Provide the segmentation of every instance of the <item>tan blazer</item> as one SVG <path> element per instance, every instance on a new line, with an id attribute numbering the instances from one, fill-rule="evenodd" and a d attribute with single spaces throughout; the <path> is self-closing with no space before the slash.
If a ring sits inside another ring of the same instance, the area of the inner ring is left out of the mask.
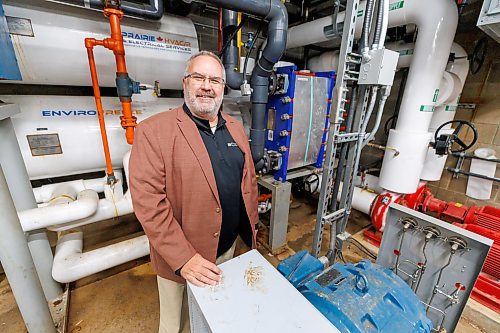
<path id="1" fill-rule="evenodd" d="M 221 207 L 210 159 L 197 127 L 181 107 L 177 108 L 161 113 L 144 120 L 137 126 L 129 164 L 130 177 L 129 182 L 133 205 L 135 213 L 150 241 L 150 253 L 152 265 L 156 273 L 161 277 L 179 282 L 185 281 L 173 273 L 185 264 L 196 252 L 208 260 L 215 262 L 222 218 Z M 243 153 L 245 161 L 241 186 L 242 194 L 253 235 L 255 234 L 255 225 L 258 221 L 257 200 L 257 183 L 249 145 L 243 126 L 229 115 L 222 113 L 228 130 Z M 252 244 L 255 248 L 255 235 Z"/>

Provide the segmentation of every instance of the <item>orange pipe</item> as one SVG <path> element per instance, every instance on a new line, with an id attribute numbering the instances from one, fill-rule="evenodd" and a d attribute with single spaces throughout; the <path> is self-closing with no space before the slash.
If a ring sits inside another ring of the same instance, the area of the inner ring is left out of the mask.
<path id="1" fill-rule="evenodd" d="M 123 74 L 127 74 L 127 71 L 125 57 L 125 53 L 122 34 L 121 30 L 120 21 L 123 16 L 123 12 L 115 9 L 107 8 L 104 11 L 104 15 L 109 18 L 111 33 L 111 38 L 104 39 L 104 46 L 109 49 L 112 50 L 115 55 L 117 73 Z M 122 110 L 123 116 L 120 117 L 121 121 L 121 126 L 125 129 L 127 142 L 133 145 L 134 135 L 134 129 L 137 125 L 137 118 L 132 115 L 131 99 L 127 98 L 121 98 Z"/>
<path id="2" fill-rule="evenodd" d="M 114 52 L 116 61 L 117 71 L 119 73 L 127 73 L 125 58 L 125 53 L 122 34 L 121 30 L 120 21 L 123 16 L 123 12 L 109 8 L 105 8 L 104 11 L 104 15 L 109 18 L 110 25 L 111 31 L 111 39 L 114 43 L 110 43 L 110 47 L 105 46 L 110 49 Z"/>
<path id="3" fill-rule="evenodd" d="M 85 38 L 85 45 L 87 50 L 91 75 L 97 110 L 106 163 L 106 167 L 108 176 L 113 176 L 114 174 L 110 156 L 109 145 L 105 125 L 104 114 L 101 99 L 97 73 L 93 50 L 93 46 L 102 46 L 112 51 L 115 55 L 116 69 L 117 74 L 127 74 L 124 46 L 120 23 L 123 13 L 122 11 L 110 8 L 104 8 L 104 15 L 109 19 L 111 34 L 110 38 L 106 38 L 103 40 L 98 40 L 91 38 Z M 132 144 L 134 139 L 134 129 L 137 125 L 137 119 L 132 113 L 131 98 L 125 97 L 120 98 L 122 108 L 121 125 L 125 130 L 125 134 L 127 143 Z"/>
<path id="4" fill-rule="evenodd" d="M 122 102 L 123 116 L 120 117 L 121 122 L 121 126 L 125 129 L 126 133 L 126 137 L 127 141 L 129 144 L 133 144 L 134 136 L 134 129 L 137 124 L 136 121 L 136 117 L 132 116 L 132 109 L 131 102 L 123 101 Z"/>
<path id="5" fill-rule="evenodd" d="M 93 88 L 96 104 L 97 109 L 101 135 L 103 146 L 106 164 L 107 174 L 109 176 L 114 176 L 114 174 L 111 160 L 105 124 L 104 114 L 102 104 L 99 86 L 97 73 L 95 61 L 93 53 L 93 46 L 101 44 L 97 40 L 90 38 L 85 38 L 85 44 L 87 51 L 91 75 Z"/>

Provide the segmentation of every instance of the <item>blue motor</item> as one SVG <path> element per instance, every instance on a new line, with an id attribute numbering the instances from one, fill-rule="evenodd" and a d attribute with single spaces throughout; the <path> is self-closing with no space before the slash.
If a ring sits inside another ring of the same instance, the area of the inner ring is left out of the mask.
<path id="1" fill-rule="evenodd" d="M 321 262 L 306 251 L 301 251 L 280 263 L 278 269 L 300 292 L 342 332 L 349 333 L 373 333 L 377 332 L 392 333 L 421 333 L 432 332 L 432 323 L 426 316 L 425 308 L 408 285 L 388 268 L 363 260 L 355 265 L 337 263 L 325 270 Z"/>

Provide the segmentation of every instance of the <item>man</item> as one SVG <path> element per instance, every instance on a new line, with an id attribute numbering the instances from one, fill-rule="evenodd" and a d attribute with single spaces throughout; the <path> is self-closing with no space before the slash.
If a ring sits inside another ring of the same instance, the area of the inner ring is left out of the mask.
<path id="1" fill-rule="evenodd" d="M 210 52 L 203 51 L 192 56 L 188 62 L 183 82 L 185 104 L 181 107 L 150 117 L 138 125 L 130 159 L 130 186 L 135 214 L 141 223 L 150 241 L 150 253 L 152 265 L 157 275 L 160 301 L 160 333 L 190 332 L 185 280 L 198 286 L 215 285 L 221 281 L 222 272 L 215 264 L 233 257 L 235 240 L 239 234 L 247 245 L 255 247 L 255 225 L 258 221 L 257 204 L 257 184 L 249 144 L 242 125 L 231 117 L 220 111 L 224 92 L 225 71 L 222 63 L 216 55 Z"/>

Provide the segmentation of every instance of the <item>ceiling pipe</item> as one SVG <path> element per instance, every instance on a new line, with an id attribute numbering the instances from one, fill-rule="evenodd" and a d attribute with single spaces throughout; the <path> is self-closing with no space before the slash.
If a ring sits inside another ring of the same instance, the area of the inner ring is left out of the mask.
<path id="1" fill-rule="evenodd" d="M 229 0 L 205 0 L 204 2 L 210 3 L 233 11 L 239 11 L 259 16 L 269 21 L 268 30 L 267 42 L 265 47 L 253 70 L 251 80 L 251 86 L 253 90 L 251 98 L 252 106 L 251 110 L 252 114 L 252 123 L 250 131 L 250 144 L 252 155 L 256 170 L 259 171 L 265 167 L 264 154 L 265 132 L 265 117 L 266 107 L 268 100 L 269 80 L 273 67 L 280 59 L 286 48 L 288 24 L 288 16 L 286 8 L 280 0 L 241 0 L 237 1 Z"/>
<path id="2" fill-rule="evenodd" d="M 138 17 L 154 20 L 160 20 L 164 13 L 164 9 L 163 0 L 149 0 L 149 4 L 132 2 L 128 1 L 121 1 L 120 8 L 125 14 Z M 104 9 L 105 1 L 103 0 L 90 0 L 90 7 L 94 9 Z"/>
<path id="3" fill-rule="evenodd" d="M 125 15 L 130 16 L 153 20 L 160 20 L 164 13 L 164 7 L 163 0 L 150 0 L 149 4 L 126 1 L 121 1 L 121 9 Z M 65 0 L 45 0 L 45 1 L 77 7 L 81 7 L 89 9 L 101 11 L 105 8 L 104 0 L 77 1 Z M 169 0 L 169 7 L 176 7 L 173 0 Z"/>

